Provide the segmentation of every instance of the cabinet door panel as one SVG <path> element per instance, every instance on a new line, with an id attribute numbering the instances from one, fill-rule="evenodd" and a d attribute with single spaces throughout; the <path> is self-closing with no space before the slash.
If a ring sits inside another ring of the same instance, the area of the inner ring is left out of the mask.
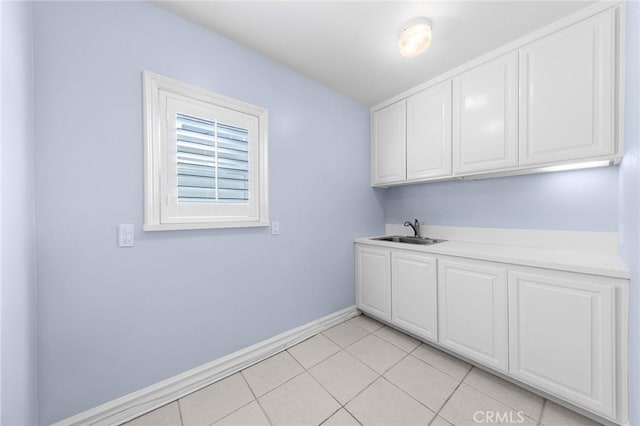
<path id="1" fill-rule="evenodd" d="M 380 249 L 372 247 L 366 247 L 356 246 L 357 271 L 356 274 L 356 301 L 359 309 L 385 320 L 391 321 L 391 258 L 389 249 Z"/>
<path id="2" fill-rule="evenodd" d="M 407 180 L 413 180 L 451 175 L 451 84 L 449 80 L 411 96 L 407 100 Z"/>
<path id="3" fill-rule="evenodd" d="M 518 130 L 517 126 L 518 110 L 517 52 L 513 52 L 493 60 L 461 74 L 453 79 L 453 165 L 454 173 L 462 173 L 491 170 L 516 166 L 518 158 L 517 153 Z"/>
<path id="4" fill-rule="evenodd" d="M 373 112 L 373 142 L 372 153 L 373 157 L 372 178 L 373 184 L 381 184 L 399 182 L 406 180 L 406 104 L 404 100 Z"/>
<path id="5" fill-rule="evenodd" d="M 610 10 L 544 38 L 521 49 L 520 54 L 520 164 L 538 164 L 613 154 L 615 149 L 614 115 L 615 111 L 615 12 Z"/>
<path id="6" fill-rule="evenodd" d="M 613 398 L 614 392 L 614 286 L 596 282 L 593 277 L 586 276 L 582 279 L 568 278 L 558 273 L 527 273 L 510 271 L 509 277 L 510 353 L 510 371 L 515 377 L 581 405 L 615 418 Z"/>
<path id="7" fill-rule="evenodd" d="M 402 328 L 418 336 L 437 342 L 437 278 L 436 259 L 423 254 L 400 251 L 392 251 L 392 322 Z"/>
<path id="8" fill-rule="evenodd" d="M 507 306 L 506 269 L 494 266 L 485 262 L 438 260 L 439 338 L 440 344 L 463 355 L 499 370 L 508 371 L 507 324 Z"/>

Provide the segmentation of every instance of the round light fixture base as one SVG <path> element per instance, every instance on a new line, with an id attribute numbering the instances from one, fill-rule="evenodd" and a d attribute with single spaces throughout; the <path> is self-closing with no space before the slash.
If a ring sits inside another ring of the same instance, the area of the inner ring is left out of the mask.
<path id="1" fill-rule="evenodd" d="M 426 18 L 421 18 L 412 21 L 405 27 L 400 36 L 398 47 L 401 54 L 406 57 L 414 57 L 426 51 L 430 44 L 432 38 L 431 21 Z"/>

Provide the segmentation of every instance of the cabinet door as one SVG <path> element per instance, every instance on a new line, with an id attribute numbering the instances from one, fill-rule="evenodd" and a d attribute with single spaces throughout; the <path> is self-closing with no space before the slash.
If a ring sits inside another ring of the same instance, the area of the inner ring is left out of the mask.
<path id="1" fill-rule="evenodd" d="M 533 164 L 592 157 L 614 153 L 615 143 L 614 119 L 615 115 L 615 12 L 610 10 L 546 37 L 521 49 L 520 54 L 520 164 Z"/>
<path id="2" fill-rule="evenodd" d="M 595 276 L 578 276 L 560 273 L 528 273 L 509 271 L 509 284 L 510 372 L 514 377 L 587 408 L 615 418 L 614 405 L 614 359 L 615 355 L 614 342 L 614 286 L 597 281 L 602 279 Z"/>
<path id="3" fill-rule="evenodd" d="M 418 336 L 437 342 L 437 276 L 436 259 L 420 253 L 401 251 L 392 251 L 392 322 L 402 328 Z"/>
<path id="4" fill-rule="evenodd" d="M 438 260 L 439 342 L 443 346 L 495 369 L 504 371 L 508 371 L 507 286 L 506 280 L 507 270 L 487 262 L 464 260 L 456 261 Z"/>
<path id="5" fill-rule="evenodd" d="M 385 320 L 391 321 L 391 259 L 390 250 L 364 246 L 356 246 L 356 302 L 359 309 Z"/>
<path id="6" fill-rule="evenodd" d="M 373 122 L 372 171 L 372 182 L 374 185 L 406 181 L 406 104 L 404 100 L 374 112 L 372 118 Z"/>
<path id="7" fill-rule="evenodd" d="M 407 180 L 414 180 L 451 175 L 451 84 L 449 80 L 407 98 L 407 148 Z"/>
<path id="8" fill-rule="evenodd" d="M 464 173 L 513 167 L 517 165 L 518 109 L 517 52 L 512 52 L 461 74 L 453 79 L 453 165 L 454 173 Z"/>

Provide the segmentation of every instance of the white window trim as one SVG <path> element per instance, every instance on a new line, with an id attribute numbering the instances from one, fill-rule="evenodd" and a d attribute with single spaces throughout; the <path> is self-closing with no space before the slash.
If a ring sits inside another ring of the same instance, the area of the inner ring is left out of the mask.
<path id="1" fill-rule="evenodd" d="M 267 109 L 246 103 L 147 71 L 143 71 L 144 154 L 144 186 L 145 194 L 144 231 L 226 228 L 257 227 L 269 226 L 268 193 L 268 116 Z M 160 91 L 168 92 L 256 117 L 258 121 L 258 152 L 256 164 L 258 168 L 256 175 L 259 180 L 257 187 L 258 194 L 252 194 L 258 201 L 258 216 L 248 220 L 237 217 L 209 217 L 202 221 L 192 221 L 177 223 L 162 223 L 162 210 L 169 201 L 162 194 L 162 183 L 165 178 L 165 166 L 163 162 L 166 154 L 166 125 L 165 112 L 160 109 Z"/>

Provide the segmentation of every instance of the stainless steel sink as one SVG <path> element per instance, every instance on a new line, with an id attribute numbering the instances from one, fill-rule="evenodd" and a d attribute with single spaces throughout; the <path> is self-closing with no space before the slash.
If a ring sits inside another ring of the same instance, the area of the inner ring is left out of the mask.
<path id="1" fill-rule="evenodd" d="M 383 237 L 372 238 L 373 240 L 386 241 L 392 242 L 413 244 L 424 245 L 430 245 L 438 243 L 445 241 L 446 240 L 441 240 L 428 238 L 424 237 L 398 236 L 385 236 Z"/>

